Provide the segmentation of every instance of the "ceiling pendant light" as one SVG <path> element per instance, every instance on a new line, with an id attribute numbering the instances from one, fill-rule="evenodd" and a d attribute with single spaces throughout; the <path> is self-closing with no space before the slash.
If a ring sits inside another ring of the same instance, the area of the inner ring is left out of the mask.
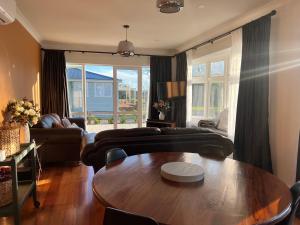
<path id="1" fill-rule="evenodd" d="M 134 48 L 133 43 L 127 40 L 127 31 L 129 27 L 129 25 L 123 25 L 123 26 L 126 30 L 126 40 L 122 41 L 119 42 L 117 53 L 125 57 L 127 57 L 134 56 L 135 52 L 134 54 Z"/>
<path id="2" fill-rule="evenodd" d="M 165 13 L 175 13 L 179 12 L 182 7 L 184 7 L 184 0 L 157 0 L 157 6 L 160 10 L 160 12 Z"/>

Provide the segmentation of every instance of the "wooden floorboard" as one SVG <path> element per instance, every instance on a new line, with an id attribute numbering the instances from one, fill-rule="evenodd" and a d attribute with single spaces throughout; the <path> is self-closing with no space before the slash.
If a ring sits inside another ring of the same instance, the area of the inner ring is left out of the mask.
<path id="1" fill-rule="evenodd" d="M 22 225 L 101 225 L 103 220 L 104 210 L 103 206 L 95 198 L 92 191 L 92 184 L 93 172 L 92 168 L 81 165 L 79 166 L 64 166 L 50 167 L 43 170 L 41 178 L 38 184 L 38 195 L 41 205 L 39 209 L 34 208 L 31 199 L 26 202 L 22 210 Z M 12 218 L 0 218 L 0 225 L 13 225 Z M 295 221 L 295 225 L 300 225 L 300 220 Z"/>
<path id="2" fill-rule="evenodd" d="M 97 225 L 101 225 L 104 211 L 104 209 L 101 205 L 95 198 L 93 195 L 91 183 L 92 182 L 93 172 L 92 168 L 81 165 L 79 166 L 67 166 L 51 167 L 43 170 L 41 179 L 38 184 L 38 197 L 41 204 L 39 209 L 34 208 L 31 199 L 28 199 L 23 208 L 22 213 L 22 225 Z M 0 225 L 8 225 L 13 224 L 12 218 L 0 218 Z"/>

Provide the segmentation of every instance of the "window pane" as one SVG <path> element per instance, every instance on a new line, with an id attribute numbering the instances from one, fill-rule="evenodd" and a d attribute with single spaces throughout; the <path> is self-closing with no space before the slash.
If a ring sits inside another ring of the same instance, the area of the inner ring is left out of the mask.
<path id="1" fill-rule="evenodd" d="M 205 76 L 206 74 L 206 64 L 193 64 L 192 69 L 192 76 L 194 77 Z"/>
<path id="2" fill-rule="evenodd" d="M 98 132 L 103 130 L 112 129 L 114 128 L 113 121 L 113 66 L 89 65 L 85 65 L 86 75 L 86 91 L 87 95 L 86 99 L 87 115 L 87 130 L 90 132 Z"/>
<path id="3" fill-rule="evenodd" d="M 223 61 L 219 61 L 215 62 L 212 62 L 211 65 L 211 76 L 223 76 L 225 71 L 225 62 Z"/>
<path id="4" fill-rule="evenodd" d="M 138 72 L 137 70 L 119 69 L 117 71 L 117 79 L 118 85 L 117 83 L 118 89 L 118 112 L 136 112 L 137 110 L 138 87 Z"/>
<path id="5" fill-rule="evenodd" d="M 95 112 L 90 112 L 87 117 L 87 121 L 88 125 L 87 128 L 88 132 L 98 133 L 99 132 L 104 130 L 113 129 L 114 127 L 114 119 L 113 114 L 108 114 L 110 113 L 104 114 L 103 114 Z"/>
<path id="6" fill-rule="evenodd" d="M 220 82 L 221 83 L 213 83 L 211 84 L 210 93 L 210 103 L 208 113 L 210 118 L 216 118 L 223 109 L 223 102 L 224 88 L 224 84 Z"/>
<path id="7" fill-rule="evenodd" d="M 138 127 L 138 123 L 137 119 L 138 119 L 137 115 L 121 114 L 118 117 L 118 128 L 123 129 L 137 128 Z"/>
<path id="8" fill-rule="evenodd" d="M 142 123 L 143 127 L 146 126 L 146 121 L 148 117 L 149 103 L 149 98 L 150 80 L 150 67 L 143 67 L 142 70 Z"/>
<path id="9" fill-rule="evenodd" d="M 99 82 L 95 83 L 95 97 L 112 97 L 113 84 L 112 82 L 106 83 L 97 83 Z"/>
<path id="10" fill-rule="evenodd" d="M 71 117 L 84 117 L 83 106 L 83 98 L 82 77 L 82 71 L 83 69 L 81 65 L 72 65 L 68 64 L 66 74 L 67 74 L 68 90 L 68 94 L 69 108 L 71 113 Z"/>
<path id="11" fill-rule="evenodd" d="M 192 115 L 195 116 L 204 116 L 204 107 L 205 85 L 203 84 L 193 84 L 192 87 Z"/>

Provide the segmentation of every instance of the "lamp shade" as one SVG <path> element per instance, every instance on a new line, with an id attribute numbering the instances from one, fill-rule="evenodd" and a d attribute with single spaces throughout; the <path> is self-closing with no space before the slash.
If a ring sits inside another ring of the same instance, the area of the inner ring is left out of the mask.
<path id="1" fill-rule="evenodd" d="M 182 7 L 184 7 L 184 0 L 157 0 L 157 6 L 160 10 L 160 12 L 165 13 L 175 13 L 179 12 Z"/>
<path id="2" fill-rule="evenodd" d="M 118 46 L 117 53 L 125 57 L 134 56 L 135 52 L 134 54 L 134 46 L 132 42 L 125 40 L 124 41 L 120 41 Z"/>

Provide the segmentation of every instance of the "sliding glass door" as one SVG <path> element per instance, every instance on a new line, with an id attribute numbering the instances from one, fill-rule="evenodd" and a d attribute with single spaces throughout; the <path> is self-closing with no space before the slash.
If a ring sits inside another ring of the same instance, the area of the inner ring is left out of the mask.
<path id="1" fill-rule="evenodd" d="M 83 87 L 83 66 L 81 65 L 68 65 L 67 68 L 67 76 L 68 96 L 70 115 L 72 117 L 84 117 L 84 100 L 83 92 L 84 94 Z"/>
<path id="2" fill-rule="evenodd" d="M 140 106 L 139 102 L 140 96 L 138 80 L 139 82 L 139 70 L 135 68 L 131 69 L 132 68 L 115 68 L 117 94 L 116 98 L 117 106 L 116 104 L 117 110 L 116 108 L 117 116 L 117 128 L 133 128 L 141 126 L 141 124 L 138 124 L 140 121 L 138 112 L 140 112 L 139 107 Z"/>
<path id="3" fill-rule="evenodd" d="M 67 64 L 68 93 L 71 115 L 73 117 L 82 117 L 86 118 L 88 131 L 93 132 L 98 132 L 104 130 L 116 128 L 132 128 L 145 126 L 145 122 L 148 114 L 149 96 L 150 72 L 149 67 L 121 67 L 83 64 L 81 65 Z"/>

